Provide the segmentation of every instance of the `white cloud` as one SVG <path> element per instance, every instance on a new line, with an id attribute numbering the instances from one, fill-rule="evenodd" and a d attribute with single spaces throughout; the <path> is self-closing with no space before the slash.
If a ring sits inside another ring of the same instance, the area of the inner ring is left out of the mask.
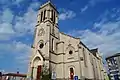
<path id="1" fill-rule="evenodd" d="M 41 3 L 39 2 L 34 2 L 30 4 L 30 6 L 34 11 L 34 9 L 38 9 L 40 7 Z"/>
<path id="2" fill-rule="evenodd" d="M 13 15 L 11 10 L 8 8 L 4 10 L 1 17 L 2 19 L 1 20 L 2 22 L 6 22 L 11 23 L 13 19 Z"/>
<path id="3" fill-rule="evenodd" d="M 71 19 L 75 17 L 76 15 L 76 13 L 70 10 L 66 11 L 66 9 L 64 12 L 59 15 L 59 19 L 62 20 Z"/>
<path id="4" fill-rule="evenodd" d="M 26 0 L 0 0 L 0 3 L 2 7 L 0 7 L 4 9 L 10 7 L 11 5 L 15 5 L 20 6 L 20 2 L 21 3 Z"/>
<path id="5" fill-rule="evenodd" d="M 11 0 L 16 4 L 18 4 L 24 1 L 25 0 Z"/>
<path id="6" fill-rule="evenodd" d="M 8 40 L 14 35 L 15 31 L 13 29 L 13 25 L 11 24 L 13 19 L 13 15 L 12 11 L 8 8 L 4 9 L 1 13 L 0 18 L 0 40 Z"/>
<path id="7" fill-rule="evenodd" d="M 6 43 L 0 43 L 0 51 L 4 52 L 4 55 L 6 51 L 8 53 L 9 52 L 14 55 L 13 58 L 14 58 L 18 61 L 16 62 L 22 63 L 20 62 L 25 63 L 26 63 L 27 60 L 28 62 L 31 52 L 31 47 L 28 45 L 21 42 L 20 42 L 12 41 L 14 42 Z"/>
<path id="8" fill-rule="evenodd" d="M 120 36 L 119 38 L 120 34 L 120 25 L 119 24 L 120 22 L 118 22 L 119 28 L 116 29 L 116 27 L 114 28 L 108 27 L 109 26 L 111 25 L 109 24 L 107 25 L 108 24 L 103 24 L 100 29 L 99 31 L 95 32 L 94 32 L 90 30 L 86 30 L 80 31 L 81 30 L 75 31 L 76 33 L 75 35 L 74 32 L 72 33 L 74 36 L 78 35 L 76 36 L 81 35 L 79 36 L 86 45 L 90 48 L 99 48 L 100 52 L 102 52 L 103 57 L 104 56 L 107 56 L 115 53 L 120 52 L 119 47 L 120 49 L 120 44 L 119 46 L 120 42 Z M 106 27 L 106 26 L 109 28 L 108 30 L 110 31 L 107 31 L 106 28 L 103 27 Z M 117 24 L 113 22 L 112 25 L 114 25 Z M 114 31 L 111 30 L 116 30 Z M 113 27 L 115 26 L 111 26 Z M 106 33 L 104 32 L 106 31 Z"/>
<path id="9" fill-rule="evenodd" d="M 14 34 L 14 30 L 12 28 L 12 24 L 5 23 L 1 23 L 3 24 L 0 24 L 1 28 L 0 26 L 0 34 Z"/>
<path id="10" fill-rule="evenodd" d="M 15 42 L 13 43 L 17 45 L 13 46 L 15 47 L 14 50 L 15 48 L 14 53 L 16 53 L 20 55 L 18 56 L 16 56 L 16 60 L 20 63 L 28 63 L 29 60 L 31 55 L 30 56 L 31 52 L 31 47 L 30 46 L 25 44 L 21 42 Z M 19 54 L 19 53 L 20 53 L 21 54 Z"/>
<path id="11" fill-rule="evenodd" d="M 80 13 L 81 11 L 81 13 L 87 10 L 88 8 L 87 4 L 83 9 L 82 7 Z"/>
<path id="12" fill-rule="evenodd" d="M 4 9 L 3 11 L 1 11 L 1 15 L 0 15 L 0 26 L 2 26 L 0 27 L 3 30 L 3 28 L 4 28 L 4 30 L 6 33 L 7 31 L 5 31 L 5 27 L 10 29 L 10 27 L 12 27 L 11 23 L 13 19 L 13 15 L 11 10 L 7 8 L 7 9 Z M 6 26 L 4 27 L 4 26 Z M 11 26 L 9 27 L 9 26 Z M 7 30 L 7 29 L 6 30 Z M 1 32 L 1 31 L 0 32 Z"/>
<path id="13" fill-rule="evenodd" d="M 82 8 L 81 9 L 80 13 L 81 13 L 87 10 L 89 7 L 94 6 L 99 3 L 104 2 L 108 2 L 112 0 L 89 0 L 88 3 L 89 4 L 87 4 Z"/>
<path id="14" fill-rule="evenodd" d="M 34 8 L 30 6 L 25 14 L 21 17 L 17 16 L 15 22 L 16 22 L 14 27 L 17 32 L 21 34 L 27 34 L 25 33 L 33 34 L 35 25 L 37 21 L 37 11 L 35 11 L 31 8 Z"/>
<path id="15" fill-rule="evenodd" d="M 12 24 L 6 23 L 2 23 L 1 25 L 0 23 L 1 28 L 0 26 L 0 40 L 9 40 L 15 33 L 15 32 L 12 27 Z"/>
<path id="16" fill-rule="evenodd" d="M 28 65 L 29 59 L 30 61 L 31 51 L 31 47 L 30 46 L 19 41 L 18 42 L 16 41 L 11 42 L 13 41 L 5 43 L 0 43 L 0 55 L 3 61 L 3 58 L 7 58 L 5 57 L 9 54 L 8 53 L 12 55 L 12 59 L 16 61 L 13 62 L 11 63 L 18 64 L 14 67 L 19 68 L 20 72 L 22 72 L 26 73 L 27 71 Z M 7 59 L 6 60 L 7 62 Z"/>
<path id="17" fill-rule="evenodd" d="M 107 2 L 112 0 L 89 0 L 89 5 L 93 6 L 97 4 L 98 3 L 103 2 Z"/>
<path id="18" fill-rule="evenodd" d="M 99 48 L 99 49 L 101 53 L 104 57 L 114 54 L 118 52 L 120 52 L 120 44 L 119 46 L 120 42 L 120 21 L 116 21 L 117 17 L 116 19 L 111 21 L 108 19 L 107 20 L 108 15 L 112 14 L 110 13 L 106 14 L 105 12 L 106 16 L 101 17 L 101 20 L 97 21 L 93 24 L 93 29 L 79 30 L 75 30 L 68 32 L 70 34 L 74 36 L 80 37 L 83 42 L 90 48 Z M 106 20 L 103 19 L 107 18 L 106 19 Z"/>
<path id="19" fill-rule="evenodd" d="M 11 33 L 11 30 L 13 32 L 12 28 L 12 24 L 11 23 L 13 19 L 13 15 L 11 10 L 7 8 L 6 10 L 5 8 L 5 10 L 1 12 L 0 19 L 0 24 L 1 28 L 0 26 L 0 32 L 4 32 L 7 33 L 5 32 Z M 7 30 L 7 28 L 8 28 L 8 29 Z"/>
<path id="20" fill-rule="evenodd" d="M 10 1 L 11 0 L 0 0 L 0 4 L 8 4 Z"/>
<path id="21" fill-rule="evenodd" d="M 26 73 L 27 71 L 28 65 L 30 60 L 31 52 L 31 47 L 28 45 L 21 42 L 13 42 L 13 48 L 12 48 L 15 55 L 14 57 L 18 65 L 18 67 L 21 73 L 22 70 L 22 72 Z M 24 70 L 25 71 L 23 71 L 23 70 Z"/>
<path id="22" fill-rule="evenodd" d="M 37 5 L 39 4 L 33 3 L 28 7 L 28 8 L 26 12 L 22 15 L 24 16 L 14 16 L 13 11 L 11 9 L 4 7 L 4 10 L 2 11 L 0 11 L 0 18 L 1 16 L 0 21 L 0 41 L 4 41 L 2 42 L 0 42 L 0 56 L 3 56 L 8 54 L 6 53 L 10 53 L 15 56 L 12 57 L 16 60 L 16 61 L 18 65 L 20 64 L 25 66 L 20 67 L 20 66 L 18 67 L 22 70 L 26 68 L 27 69 L 29 59 L 31 52 L 31 47 L 28 45 L 21 42 L 13 41 L 14 42 L 10 41 L 17 37 L 23 37 L 27 34 L 28 34 L 32 35 L 33 33 L 36 22 L 37 16 L 37 11 L 34 10 L 38 7 Z M 14 24 L 11 23 L 14 22 Z M 8 41 L 5 41 L 6 40 Z"/>
<path id="23" fill-rule="evenodd" d="M 120 26 L 120 21 L 117 22 L 109 22 L 104 24 L 100 24 L 102 25 L 98 27 L 100 28 L 101 27 L 100 31 L 98 31 L 102 33 L 103 32 L 107 32 L 107 34 L 108 34 L 118 31 Z"/>
<path id="24" fill-rule="evenodd" d="M 23 36 L 27 34 L 33 34 L 35 25 L 37 20 L 36 21 L 37 17 L 37 11 L 33 10 L 38 7 L 38 3 L 37 5 L 35 1 L 33 4 L 32 2 L 30 6 L 29 6 L 27 11 L 25 11 L 27 12 L 22 15 L 24 16 L 14 16 L 14 15 L 11 9 L 7 8 L 4 9 L 3 12 L 0 12 L 1 13 L 0 16 L 1 17 L 0 20 L 0 27 L 1 25 L 0 30 L 0 40 L 8 40 L 12 39 L 12 38 L 17 36 L 20 37 L 18 36 Z M 14 22 L 14 25 L 11 23 Z"/>
<path id="25" fill-rule="evenodd" d="M 10 0 L 0 0 L 0 4 L 5 4 L 5 5 L 1 7 L 4 8 L 3 11 L 0 11 L 0 56 L 8 55 L 6 54 L 8 53 L 12 54 L 14 59 L 17 60 L 14 62 L 19 62 L 16 64 L 20 65 L 18 64 L 22 65 L 22 67 L 18 66 L 19 68 L 23 68 L 20 70 L 25 70 L 25 68 L 27 69 L 29 58 L 31 55 L 31 50 L 30 45 L 28 45 L 19 41 L 18 42 L 16 41 L 12 41 L 14 42 L 10 41 L 16 39 L 16 37 L 25 37 L 26 34 L 30 34 L 32 37 L 34 29 L 34 28 L 36 24 L 37 20 L 37 11 L 35 11 L 39 6 L 39 4 L 37 2 L 31 3 L 29 7 L 28 8 L 25 13 L 22 13 L 24 14 L 20 16 L 13 13 L 13 11 L 9 8 L 5 6 L 8 5 L 16 5 L 24 1 L 25 0 L 11 0 L 16 2 L 13 3 L 9 1 L 12 1 Z M 23 41 L 22 39 L 21 41 Z M 7 1 L 9 2 L 6 2 Z M 8 41 L 5 41 L 6 40 Z"/>

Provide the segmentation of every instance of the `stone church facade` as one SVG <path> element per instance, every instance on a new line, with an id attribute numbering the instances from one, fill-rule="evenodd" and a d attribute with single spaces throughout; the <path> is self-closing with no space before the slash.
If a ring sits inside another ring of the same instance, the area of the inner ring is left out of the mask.
<path id="1" fill-rule="evenodd" d="M 74 76 L 78 76 L 79 79 L 100 80 L 104 80 L 104 71 L 103 67 L 102 58 L 99 54 L 98 49 L 93 49 L 91 50 L 84 45 L 81 41 L 81 39 L 73 37 L 69 35 L 59 32 L 58 19 L 58 14 L 59 14 L 54 5 L 49 1 L 48 2 L 42 5 L 41 6 L 38 12 L 37 19 L 37 24 L 35 27 L 34 42 L 31 48 L 32 48 L 32 53 L 29 65 L 27 78 L 28 77 L 39 80 L 41 71 L 42 71 L 44 65 L 48 67 L 49 72 L 53 73 L 53 71 L 56 75 L 57 80 L 73 80 Z"/>

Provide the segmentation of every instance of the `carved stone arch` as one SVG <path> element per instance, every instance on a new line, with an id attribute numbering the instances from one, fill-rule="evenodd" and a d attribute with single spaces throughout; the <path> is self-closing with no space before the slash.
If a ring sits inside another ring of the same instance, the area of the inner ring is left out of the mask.
<path id="1" fill-rule="evenodd" d="M 43 53 L 39 50 L 38 51 L 39 53 L 43 59 L 44 62 L 45 59 Z"/>
<path id="2" fill-rule="evenodd" d="M 71 65 L 67 67 L 70 68 L 71 68 L 71 67 L 75 69 L 75 66 L 74 65 Z"/>
<path id="3" fill-rule="evenodd" d="M 71 73 L 70 70 L 73 69 L 73 78 L 75 74 L 75 66 L 74 65 L 70 65 L 69 67 L 68 65 L 68 73 L 69 77 L 71 77 Z"/>
<path id="4" fill-rule="evenodd" d="M 69 49 L 75 50 L 75 48 L 73 46 L 69 45 L 68 46 L 66 49 L 66 51 Z"/>
<path id="5" fill-rule="evenodd" d="M 36 54 L 33 58 L 31 62 L 31 67 L 35 66 L 34 65 L 35 60 L 39 60 L 40 63 L 39 64 L 43 65 L 43 58 L 41 54 L 43 54 L 38 50 Z"/>
<path id="6" fill-rule="evenodd" d="M 37 57 L 34 58 L 32 66 L 34 67 L 38 67 L 36 66 L 41 65 L 41 58 L 37 56 Z"/>
<path id="7" fill-rule="evenodd" d="M 75 48 L 73 46 L 69 45 L 68 46 L 65 51 L 68 55 L 71 54 L 74 54 L 75 52 Z M 70 52 L 71 52 L 72 53 L 70 53 Z"/>
<path id="8" fill-rule="evenodd" d="M 32 61 L 31 73 L 31 77 L 35 80 L 37 76 L 37 79 L 40 74 L 41 73 L 37 71 L 41 71 L 41 68 L 43 64 L 42 59 L 42 57 L 40 56 L 35 56 Z M 38 73 L 39 73 L 39 74 L 38 75 Z"/>
<path id="9" fill-rule="evenodd" d="M 37 44 L 40 44 L 41 42 L 45 43 L 44 42 L 43 40 L 39 40 Z"/>
<path id="10" fill-rule="evenodd" d="M 44 28 L 40 28 L 38 31 L 38 36 L 44 36 L 45 32 Z"/>

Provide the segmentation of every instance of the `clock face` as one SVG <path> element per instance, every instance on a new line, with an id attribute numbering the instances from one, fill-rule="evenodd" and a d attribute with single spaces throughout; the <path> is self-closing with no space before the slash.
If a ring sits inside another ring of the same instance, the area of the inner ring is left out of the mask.
<path id="1" fill-rule="evenodd" d="M 43 36 L 45 33 L 44 29 L 42 28 L 41 28 L 38 33 L 38 36 Z"/>

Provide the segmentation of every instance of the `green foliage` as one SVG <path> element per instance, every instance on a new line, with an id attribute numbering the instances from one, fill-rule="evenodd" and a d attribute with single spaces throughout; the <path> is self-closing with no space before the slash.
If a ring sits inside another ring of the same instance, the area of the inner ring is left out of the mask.
<path id="1" fill-rule="evenodd" d="M 42 75 L 42 76 L 41 80 L 51 80 L 51 74 L 47 74 L 49 75 Z"/>
<path id="2" fill-rule="evenodd" d="M 49 69 L 46 65 L 43 65 L 41 76 L 41 80 L 51 80 L 51 73 Z"/>

